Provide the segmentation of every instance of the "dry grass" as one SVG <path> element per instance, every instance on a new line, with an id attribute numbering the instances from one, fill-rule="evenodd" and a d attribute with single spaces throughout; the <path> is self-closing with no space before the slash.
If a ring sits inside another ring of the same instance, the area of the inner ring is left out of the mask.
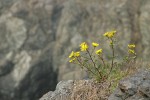
<path id="1" fill-rule="evenodd" d="M 74 84 L 73 91 L 71 96 L 71 100 L 107 100 L 109 93 L 109 89 L 108 89 L 110 85 L 110 84 L 106 82 L 102 83 L 97 83 L 91 80 L 79 80 L 81 81 L 76 81 Z"/>

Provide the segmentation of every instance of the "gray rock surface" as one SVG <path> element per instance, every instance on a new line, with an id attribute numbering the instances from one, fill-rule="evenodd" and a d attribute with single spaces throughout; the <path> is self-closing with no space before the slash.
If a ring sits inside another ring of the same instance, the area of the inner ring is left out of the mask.
<path id="1" fill-rule="evenodd" d="M 150 1 L 148 0 L 92 0 L 35 0 L 0 0 L 0 98 L 3 100 L 31 100 L 39 98 L 43 94 L 48 91 L 54 89 L 57 82 L 57 80 L 80 79 L 85 78 L 85 73 L 81 71 L 79 67 L 69 64 L 67 58 L 71 50 L 79 50 L 78 46 L 81 42 L 85 41 L 89 42 L 96 41 L 101 42 L 101 46 L 105 49 L 106 52 L 109 52 L 109 46 L 105 46 L 102 44 L 104 40 L 101 35 L 105 32 L 116 29 L 118 32 L 118 39 L 122 41 L 119 42 L 120 47 L 116 50 L 120 55 L 120 56 L 124 55 L 126 46 L 130 42 L 135 43 L 137 46 L 136 50 L 139 57 L 142 57 L 144 61 L 149 61 L 150 49 L 149 45 L 150 43 L 150 37 L 149 33 L 150 27 L 149 25 L 150 21 L 150 8 L 149 10 Z"/>
<path id="2" fill-rule="evenodd" d="M 150 100 L 150 71 L 140 71 L 134 75 L 124 79 L 120 81 L 119 85 L 115 91 L 109 97 L 107 93 L 105 94 L 104 90 L 107 91 L 106 89 L 109 87 L 106 87 L 110 85 L 102 83 L 101 86 L 96 83 L 94 83 L 94 85 L 92 80 L 79 80 L 75 81 L 71 80 L 67 81 L 62 81 L 58 83 L 55 91 L 51 91 L 44 95 L 40 100 Z M 93 91 L 97 89 L 100 91 Z M 92 95 L 89 94 L 92 93 Z"/>
<path id="3" fill-rule="evenodd" d="M 112 93 L 108 99 L 109 100 L 150 100 L 150 71 L 139 71 L 138 73 L 128 78 L 121 80 L 118 87 L 113 94 Z"/>
<path id="4" fill-rule="evenodd" d="M 40 100 L 70 100 L 71 98 L 71 93 L 73 88 L 74 82 L 73 80 L 68 80 L 70 81 L 62 81 L 57 84 L 56 89 L 54 92 L 51 91 L 44 95 Z"/>

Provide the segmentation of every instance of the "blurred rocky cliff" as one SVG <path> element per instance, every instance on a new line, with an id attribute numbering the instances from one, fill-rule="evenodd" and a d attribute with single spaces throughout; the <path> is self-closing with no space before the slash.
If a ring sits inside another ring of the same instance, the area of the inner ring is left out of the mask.
<path id="1" fill-rule="evenodd" d="M 35 100 L 40 97 L 45 93 L 50 90 L 54 90 L 56 84 L 58 80 L 77 79 L 84 78 L 85 73 L 80 71 L 80 68 L 69 64 L 67 58 L 69 53 L 73 50 L 77 50 L 80 43 L 84 41 L 90 42 L 94 41 L 103 43 L 104 39 L 102 38 L 102 34 L 107 31 L 116 30 L 118 31 L 119 48 L 115 51 L 124 56 L 126 45 L 131 42 L 136 44 L 138 48 L 136 48 L 138 56 L 142 58 L 145 61 L 149 61 L 150 52 L 150 25 L 149 27 L 150 19 L 150 0 L 0 0 L 0 98 L 3 100 Z M 105 46 L 101 44 L 101 47 L 105 48 L 106 52 L 109 51 L 109 46 Z"/>

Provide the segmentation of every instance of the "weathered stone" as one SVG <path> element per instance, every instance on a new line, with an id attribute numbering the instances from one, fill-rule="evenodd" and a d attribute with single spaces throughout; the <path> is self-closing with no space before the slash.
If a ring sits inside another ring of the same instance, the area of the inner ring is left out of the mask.
<path id="1" fill-rule="evenodd" d="M 114 93 L 110 95 L 111 96 L 107 99 L 110 100 L 123 100 L 121 99 L 126 100 L 149 100 L 150 98 L 150 94 L 149 96 L 150 90 L 149 92 L 150 86 L 150 71 L 139 71 L 138 73 L 121 81 L 120 82 L 118 87 Z"/>
<path id="2" fill-rule="evenodd" d="M 146 94 L 144 95 L 150 98 L 150 80 L 147 80 L 143 82 L 140 86 L 139 91 L 143 93 L 144 94 Z"/>
<path id="3" fill-rule="evenodd" d="M 57 84 L 56 89 L 54 92 L 49 92 L 40 99 L 41 100 L 70 100 L 71 94 L 71 90 L 73 86 L 74 82 L 73 80 L 68 80 L 70 81 L 62 82 L 62 81 Z"/>

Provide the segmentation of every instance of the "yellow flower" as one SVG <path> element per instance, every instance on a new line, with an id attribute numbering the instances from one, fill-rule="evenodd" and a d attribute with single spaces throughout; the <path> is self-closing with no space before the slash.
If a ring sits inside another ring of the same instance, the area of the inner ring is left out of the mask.
<path id="1" fill-rule="evenodd" d="M 73 50 L 69 56 L 69 58 L 72 58 L 68 61 L 71 63 L 75 61 L 77 56 L 78 58 L 80 56 L 80 52 L 74 52 Z"/>
<path id="2" fill-rule="evenodd" d="M 99 44 L 95 42 L 92 43 L 93 47 L 95 47 L 99 46 Z"/>
<path id="3" fill-rule="evenodd" d="M 112 38 L 116 33 L 116 31 L 112 31 L 104 33 L 104 36 L 110 38 Z"/>
<path id="4" fill-rule="evenodd" d="M 102 49 L 100 49 L 95 52 L 98 56 L 99 55 L 102 53 Z"/>
<path id="5" fill-rule="evenodd" d="M 74 55 L 75 57 L 79 57 L 80 56 L 80 52 L 75 52 Z"/>
<path id="6" fill-rule="evenodd" d="M 88 47 L 87 43 L 84 42 L 80 44 L 81 49 L 80 47 L 81 51 L 85 51 L 89 48 Z"/>
<path id="7" fill-rule="evenodd" d="M 74 51 L 72 51 L 69 56 L 69 58 L 75 57 L 74 56 Z"/>
<path id="8" fill-rule="evenodd" d="M 130 44 L 129 43 L 128 48 L 135 48 L 135 44 Z"/>
<path id="9" fill-rule="evenodd" d="M 74 62 L 76 59 L 77 58 L 74 58 L 68 61 L 71 63 Z"/>
<path id="10" fill-rule="evenodd" d="M 134 50 L 130 49 L 127 51 L 131 54 L 136 54 Z"/>
<path id="11" fill-rule="evenodd" d="M 108 36 L 108 32 L 107 32 L 103 34 L 105 35 L 103 36 L 107 37 Z"/>

